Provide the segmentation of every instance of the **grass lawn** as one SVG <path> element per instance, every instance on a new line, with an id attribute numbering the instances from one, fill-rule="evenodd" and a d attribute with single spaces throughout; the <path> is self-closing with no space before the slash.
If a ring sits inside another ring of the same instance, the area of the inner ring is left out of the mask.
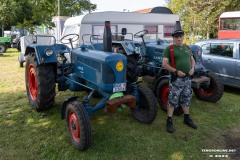
<path id="1" fill-rule="evenodd" d="M 25 87 L 25 68 L 20 68 L 17 56 L 20 53 L 13 49 L 9 49 L 0 58 L 0 160 L 8 159 L 13 160 L 19 159 L 24 160 L 32 159 L 36 160 L 41 159 L 69 159 L 84 159 L 90 160 L 101 159 L 106 160 L 111 159 L 115 160 L 130 159 L 183 160 L 224 159 L 240 159 L 240 89 L 226 87 L 224 94 L 221 100 L 214 104 L 201 101 L 194 96 L 191 105 L 191 115 L 198 127 L 197 131 L 192 129 L 183 124 L 183 116 L 173 118 L 176 131 L 173 135 L 166 132 L 166 113 L 159 108 L 158 116 L 153 123 L 149 125 L 139 123 L 132 117 L 128 108 L 125 108 L 122 112 L 112 115 L 101 110 L 95 112 L 91 118 L 91 122 L 93 133 L 93 141 L 92 145 L 87 151 L 81 152 L 74 148 L 71 144 L 67 133 L 65 120 L 61 120 L 60 111 L 61 105 L 65 99 L 74 94 L 73 92 L 57 92 L 54 105 L 51 109 L 43 112 L 37 112 L 31 108 L 28 102 Z M 232 154 L 221 154 L 223 153 L 209 154 L 203 153 L 201 149 L 233 149 L 237 151 Z M 222 158 L 210 158 L 211 155 L 216 156 L 229 156 Z"/>

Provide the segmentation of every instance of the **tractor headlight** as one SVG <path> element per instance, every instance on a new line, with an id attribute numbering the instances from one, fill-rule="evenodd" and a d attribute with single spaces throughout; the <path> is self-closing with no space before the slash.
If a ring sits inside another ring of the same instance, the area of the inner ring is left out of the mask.
<path id="1" fill-rule="evenodd" d="M 120 72 L 121 71 L 123 70 L 124 66 L 123 62 L 119 61 L 120 62 L 117 62 L 116 66 L 116 70 Z"/>
<path id="2" fill-rule="evenodd" d="M 45 53 L 47 56 L 51 56 L 53 54 L 53 50 L 51 49 L 46 49 Z"/>

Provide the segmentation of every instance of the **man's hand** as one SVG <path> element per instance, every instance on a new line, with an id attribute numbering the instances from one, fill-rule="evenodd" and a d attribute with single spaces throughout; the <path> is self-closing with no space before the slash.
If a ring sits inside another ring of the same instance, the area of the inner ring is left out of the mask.
<path id="1" fill-rule="evenodd" d="M 189 74 L 191 77 L 194 73 L 194 68 L 193 68 L 189 71 Z"/>
<path id="2" fill-rule="evenodd" d="M 184 77 L 186 74 L 179 70 L 178 69 L 177 75 L 180 77 Z"/>

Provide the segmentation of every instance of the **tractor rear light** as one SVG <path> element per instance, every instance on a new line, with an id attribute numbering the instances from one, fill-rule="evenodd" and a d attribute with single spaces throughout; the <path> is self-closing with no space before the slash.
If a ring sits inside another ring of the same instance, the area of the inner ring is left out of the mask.
<path id="1" fill-rule="evenodd" d="M 46 49 L 45 53 L 48 57 L 49 56 L 53 55 L 53 50 L 51 49 Z"/>

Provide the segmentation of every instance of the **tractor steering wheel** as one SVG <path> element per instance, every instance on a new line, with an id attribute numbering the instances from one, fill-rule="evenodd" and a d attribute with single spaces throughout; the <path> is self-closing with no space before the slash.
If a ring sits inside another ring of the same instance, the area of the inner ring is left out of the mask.
<path id="1" fill-rule="evenodd" d="M 65 35 L 65 36 L 61 38 L 60 42 L 63 44 L 67 44 L 77 41 L 79 39 L 79 35 L 77 34 L 67 34 L 69 35 Z"/>
<path id="2" fill-rule="evenodd" d="M 134 38 L 140 38 L 146 35 L 147 33 L 148 35 L 148 31 L 147 30 L 143 30 L 141 31 L 140 31 L 135 34 L 134 33 Z"/>

